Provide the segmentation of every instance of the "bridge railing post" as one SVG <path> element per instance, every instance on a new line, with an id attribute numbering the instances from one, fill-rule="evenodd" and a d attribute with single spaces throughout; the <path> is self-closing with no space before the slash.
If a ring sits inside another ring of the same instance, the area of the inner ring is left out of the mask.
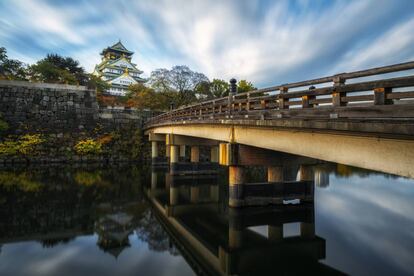
<path id="1" fill-rule="evenodd" d="M 391 99 L 387 99 L 387 95 L 391 93 L 392 93 L 392 88 L 375 88 L 374 91 L 374 105 L 386 105 L 393 104 L 393 100 Z"/>
<path id="2" fill-rule="evenodd" d="M 344 97 L 346 96 L 346 92 L 343 92 L 337 91 L 337 87 L 343 86 L 345 83 L 346 79 L 345 79 L 339 75 L 333 78 L 333 83 L 334 81 L 333 87 L 334 85 L 334 90 L 332 96 L 332 104 L 334 107 L 341 106 L 345 106 L 346 104 L 347 103 L 342 101 L 342 97 Z"/>
<path id="3" fill-rule="evenodd" d="M 287 93 L 288 92 L 288 88 L 286 87 L 280 87 L 279 104 L 279 109 L 286 109 L 290 107 L 286 105 L 286 102 L 290 101 L 289 100 L 287 97 L 286 99 L 281 96 L 282 95 Z"/>
<path id="4" fill-rule="evenodd" d="M 250 111 L 250 93 L 247 93 L 246 106 L 246 111 Z"/>
<path id="5" fill-rule="evenodd" d="M 265 111 L 266 107 L 266 100 L 263 99 L 260 101 L 261 105 L 261 109 L 264 109 Z"/>
<path id="6" fill-rule="evenodd" d="M 234 110 L 234 96 L 236 95 L 237 91 L 237 80 L 233 78 L 229 80 L 230 84 L 230 87 L 228 99 L 228 111 L 229 117 L 231 116 Z"/>
<path id="7" fill-rule="evenodd" d="M 312 103 L 310 103 L 310 101 L 315 99 L 316 97 L 313 95 L 306 95 L 302 96 L 302 108 L 310 108 L 314 107 L 314 104 Z M 309 87 L 309 91 L 311 91 L 316 88 L 314 86 L 310 86 L 312 87 Z"/>
<path id="8" fill-rule="evenodd" d="M 232 101 L 233 97 L 230 93 L 228 96 L 228 98 L 227 111 L 229 118 L 232 113 L 231 109 L 232 107 Z"/>

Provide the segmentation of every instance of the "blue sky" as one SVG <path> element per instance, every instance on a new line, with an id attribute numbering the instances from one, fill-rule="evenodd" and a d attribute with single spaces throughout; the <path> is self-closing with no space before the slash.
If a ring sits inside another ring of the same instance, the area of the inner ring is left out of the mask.
<path id="1" fill-rule="evenodd" d="M 251 80 L 259 87 L 295 81 L 337 73 L 414 60 L 414 0 L 312 1 L 284 1 L 226 0 L 222 1 L 161 0 L 123 1 L 87 0 L 0 0 L 0 45 L 8 48 L 9 56 L 31 64 L 51 52 L 76 58 L 89 72 L 100 59 L 99 53 L 103 48 L 121 40 L 127 48 L 135 52 L 133 60 L 147 75 L 156 68 L 169 68 L 174 65 L 187 65 L 194 70 L 205 73 L 210 79 L 215 78 L 229 79 L 233 77 Z"/>

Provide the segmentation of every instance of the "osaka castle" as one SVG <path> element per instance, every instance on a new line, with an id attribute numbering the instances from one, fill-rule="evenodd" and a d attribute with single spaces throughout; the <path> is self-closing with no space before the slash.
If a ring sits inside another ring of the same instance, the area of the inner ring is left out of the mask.
<path id="1" fill-rule="evenodd" d="M 134 53 L 126 49 L 124 45 L 119 41 L 111 46 L 106 48 L 101 52 L 102 60 L 100 64 L 96 65 L 93 74 L 100 77 L 110 85 L 110 88 L 105 92 L 108 94 L 118 96 L 124 96 L 128 90 L 129 85 L 138 83 L 139 82 L 145 82 L 145 80 L 139 76 L 144 72 L 136 68 L 136 64 L 131 62 L 132 56 Z"/>

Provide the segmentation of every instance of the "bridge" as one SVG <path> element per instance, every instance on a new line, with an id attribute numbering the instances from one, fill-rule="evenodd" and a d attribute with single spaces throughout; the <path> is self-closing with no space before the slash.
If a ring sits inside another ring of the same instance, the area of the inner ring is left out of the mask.
<path id="1" fill-rule="evenodd" d="M 288 188 L 283 178 L 282 168 L 285 163 L 295 163 L 300 165 L 300 180 L 304 183 L 313 179 L 313 170 L 306 168 L 315 163 L 314 159 L 339 163 L 414 178 L 414 77 L 413 72 L 414 62 L 393 65 L 275 86 L 237 94 L 236 87 L 236 80 L 232 79 L 229 96 L 210 100 L 178 108 L 150 119 L 145 125 L 145 131 L 152 143 L 152 156 L 155 164 L 159 159 L 159 142 L 165 143 L 165 154 L 171 165 L 172 170 L 182 165 L 178 164 L 186 158 L 186 146 L 190 147 L 190 163 L 201 169 L 199 146 L 207 146 L 211 148 L 210 162 L 229 166 L 230 205 L 235 207 L 245 205 L 242 200 L 247 190 L 242 168 L 247 165 L 268 165 L 268 183 L 280 183 L 264 190 L 273 193 L 283 184 L 283 190 Z M 305 199 L 313 193 L 305 189 L 302 193 Z"/>

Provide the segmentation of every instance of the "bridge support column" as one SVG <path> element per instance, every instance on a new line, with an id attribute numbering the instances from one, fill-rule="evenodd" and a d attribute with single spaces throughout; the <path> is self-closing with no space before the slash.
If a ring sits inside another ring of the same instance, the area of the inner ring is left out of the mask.
<path id="1" fill-rule="evenodd" d="M 279 182 L 283 181 L 283 167 L 281 166 L 270 166 L 272 167 L 268 167 L 267 172 L 267 182 Z"/>
<path id="2" fill-rule="evenodd" d="M 239 207 L 243 206 L 244 201 L 243 194 L 243 184 L 245 183 L 245 179 L 244 168 L 240 166 L 229 166 L 229 206 L 232 207 Z"/>
<path id="3" fill-rule="evenodd" d="M 304 199 L 301 201 L 308 202 L 313 202 L 314 198 L 314 173 L 313 166 L 311 165 L 300 165 L 299 172 L 299 181 L 312 181 L 312 185 L 310 185 L 310 191 L 308 192 L 308 196 Z"/>
<path id="4" fill-rule="evenodd" d="M 185 161 L 186 153 L 186 145 L 180 145 L 180 157 L 181 161 Z"/>
<path id="5" fill-rule="evenodd" d="M 179 159 L 179 146 L 173 145 L 168 146 L 170 147 L 170 163 L 178 163 Z"/>
<path id="6" fill-rule="evenodd" d="M 199 161 L 199 146 L 191 146 L 191 154 L 190 161 L 193 163 L 198 163 Z"/>
<path id="7" fill-rule="evenodd" d="M 177 164 L 179 161 L 179 146 L 175 145 L 169 145 L 170 151 L 170 172 L 173 173 L 177 170 Z"/>
<path id="8" fill-rule="evenodd" d="M 170 145 L 166 145 L 165 147 L 166 147 L 165 151 L 166 149 L 166 154 L 167 160 L 170 156 Z"/>
<path id="9" fill-rule="evenodd" d="M 212 146 L 211 149 L 211 154 L 210 161 L 214 163 L 218 163 L 219 159 L 219 150 L 218 146 Z"/>
<path id="10" fill-rule="evenodd" d="M 158 145 L 157 141 L 152 141 L 151 144 L 151 156 L 153 161 L 158 157 L 159 153 L 158 149 Z"/>
<path id="11" fill-rule="evenodd" d="M 273 226 L 275 225 L 268 225 L 268 239 L 271 241 L 279 241 L 283 239 L 283 225 Z"/>

